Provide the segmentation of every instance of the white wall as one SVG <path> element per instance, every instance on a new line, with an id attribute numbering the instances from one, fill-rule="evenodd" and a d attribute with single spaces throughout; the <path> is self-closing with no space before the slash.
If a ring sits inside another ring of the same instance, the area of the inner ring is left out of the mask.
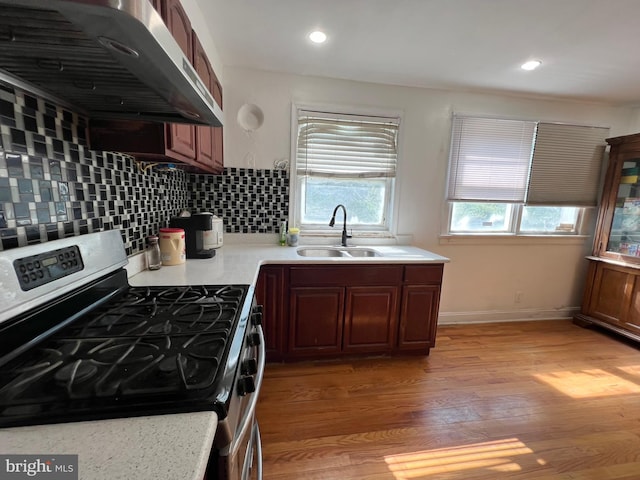
<path id="1" fill-rule="evenodd" d="M 640 131 L 640 107 L 637 107 L 632 110 L 631 119 L 629 127 L 629 132 L 626 133 L 639 133 Z"/>
<path id="2" fill-rule="evenodd" d="M 398 234 L 413 234 L 413 244 L 451 258 L 451 263 L 446 265 L 441 306 L 441 321 L 458 321 L 569 316 L 580 305 L 586 262 L 583 258 L 591 249 L 591 239 L 558 243 L 532 243 L 526 240 L 503 243 L 449 244 L 439 238 L 443 213 L 451 117 L 453 112 L 491 115 L 594 125 L 611 127 L 611 136 L 630 133 L 633 109 L 565 101 L 391 86 L 275 73 L 239 68 L 225 67 L 225 165 L 231 167 L 273 168 L 273 162 L 290 156 L 290 119 L 292 102 L 352 105 L 357 107 L 395 109 L 403 111 L 398 181 L 399 202 Z M 234 123 L 238 108 L 245 103 L 256 103 L 266 115 L 263 127 L 249 136 Z M 514 303 L 515 291 L 522 291 L 522 301 Z"/>

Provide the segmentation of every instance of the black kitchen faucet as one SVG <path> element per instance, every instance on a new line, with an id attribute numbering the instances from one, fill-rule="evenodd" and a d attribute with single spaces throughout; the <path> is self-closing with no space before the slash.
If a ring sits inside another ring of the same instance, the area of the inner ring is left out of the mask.
<path id="1" fill-rule="evenodd" d="M 341 244 L 342 246 L 347 247 L 347 239 L 353 237 L 347 234 L 346 224 L 347 222 L 347 212 L 345 207 L 341 203 L 335 207 L 332 216 L 328 226 L 333 227 L 335 224 L 335 219 L 337 211 L 341 207 L 343 211 L 344 217 L 343 229 L 342 233 Z"/>

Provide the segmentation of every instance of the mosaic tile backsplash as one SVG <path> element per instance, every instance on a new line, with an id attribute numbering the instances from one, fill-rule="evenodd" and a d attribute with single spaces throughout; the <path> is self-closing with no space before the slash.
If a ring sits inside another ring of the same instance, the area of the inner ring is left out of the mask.
<path id="1" fill-rule="evenodd" d="M 131 255 L 144 250 L 144 239 L 168 224 L 169 218 L 184 209 L 194 211 L 210 211 L 223 218 L 228 233 L 277 233 L 279 220 L 287 218 L 289 187 L 288 172 L 230 168 L 220 176 L 192 174 L 179 170 L 164 171 L 153 169 L 143 173 L 138 167 L 133 157 L 121 153 L 94 151 L 87 147 L 86 120 L 76 114 L 42 99 L 0 83 L 0 250 L 4 250 L 97 231 L 113 229 L 121 230 L 127 254 Z"/>
<path id="2" fill-rule="evenodd" d="M 288 170 L 265 170 L 230 168 L 224 170 L 224 175 L 217 176 L 193 174 L 191 179 L 194 185 L 199 185 L 191 191 L 191 200 L 194 208 L 201 211 L 210 211 L 222 218 L 225 224 L 225 230 L 229 233 L 278 233 L 280 221 L 287 219 L 289 204 L 289 181 Z"/>

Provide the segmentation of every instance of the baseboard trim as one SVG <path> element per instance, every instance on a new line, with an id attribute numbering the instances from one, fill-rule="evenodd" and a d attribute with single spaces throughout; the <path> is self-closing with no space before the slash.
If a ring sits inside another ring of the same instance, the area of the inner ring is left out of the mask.
<path id="1" fill-rule="evenodd" d="M 580 311 L 580 307 L 566 307 L 557 309 L 535 309 L 504 311 L 485 311 L 463 312 L 440 312 L 438 319 L 438 325 L 485 323 L 500 322 L 512 322 L 538 320 L 568 319 Z"/>

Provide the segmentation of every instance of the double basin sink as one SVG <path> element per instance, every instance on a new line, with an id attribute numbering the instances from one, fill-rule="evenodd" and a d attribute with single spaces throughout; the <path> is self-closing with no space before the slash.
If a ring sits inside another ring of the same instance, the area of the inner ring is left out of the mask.
<path id="1" fill-rule="evenodd" d="M 301 256 L 310 257 L 357 257 L 357 258 L 364 257 L 377 257 L 382 256 L 379 252 L 371 248 L 355 247 L 321 247 L 315 246 L 313 247 L 303 247 L 297 249 L 297 254 Z"/>

